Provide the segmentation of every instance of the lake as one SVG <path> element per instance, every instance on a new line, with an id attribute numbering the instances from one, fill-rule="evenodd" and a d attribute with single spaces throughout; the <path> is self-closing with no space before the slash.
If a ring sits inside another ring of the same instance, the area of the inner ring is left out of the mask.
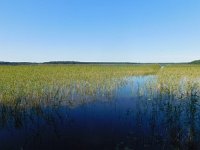
<path id="1" fill-rule="evenodd" d="M 157 79 L 157 77 L 152 75 L 146 76 L 135 76 L 126 78 L 125 82 L 108 92 L 106 90 L 91 96 L 89 95 L 81 95 L 74 93 L 70 99 L 59 100 L 57 97 L 48 104 L 42 103 L 34 107 L 22 107 L 8 106 L 1 103 L 0 107 L 0 149 L 14 149 L 18 150 L 43 149 L 99 149 L 103 150 L 112 149 L 159 149 L 200 149 L 200 102 L 200 98 L 194 94 L 184 98 L 180 98 L 171 94 L 160 92 L 153 86 Z"/>

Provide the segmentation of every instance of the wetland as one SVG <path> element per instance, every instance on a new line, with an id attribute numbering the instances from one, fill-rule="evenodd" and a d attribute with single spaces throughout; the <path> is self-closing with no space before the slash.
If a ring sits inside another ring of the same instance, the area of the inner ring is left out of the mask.
<path id="1" fill-rule="evenodd" d="M 199 149 L 200 147 L 200 90 L 200 65 L 169 65 L 161 66 L 156 64 L 148 65 L 93 65 L 35 65 L 13 66 L 0 66 L 0 149 L 65 149 L 152 149 Z"/>

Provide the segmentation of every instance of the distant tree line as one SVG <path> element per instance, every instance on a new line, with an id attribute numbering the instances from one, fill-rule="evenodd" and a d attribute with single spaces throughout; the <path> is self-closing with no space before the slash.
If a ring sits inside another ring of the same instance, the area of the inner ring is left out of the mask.
<path id="1" fill-rule="evenodd" d="M 192 61 L 191 64 L 200 64 L 200 60 L 194 60 L 196 61 Z"/>
<path id="2" fill-rule="evenodd" d="M 40 64 L 38 63 L 24 62 L 6 62 L 0 61 L 0 65 L 27 65 Z"/>
<path id="3" fill-rule="evenodd" d="M 43 64 L 140 64 L 138 63 L 123 62 L 86 62 L 72 61 L 52 61 L 48 62 L 41 63 Z"/>
<path id="4" fill-rule="evenodd" d="M 48 64 L 139 64 L 141 63 L 137 63 L 123 62 L 86 62 L 70 61 L 56 61 L 44 62 L 40 63 L 30 62 L 6 62 L 0 61 L 0 65 L 33 65 Z"/>
<path id="5" fill-rule="evenodd" d="M 111 64 L 110 65 L 114 64 L 112 65 L 119 64 L 117 65 L 123 64 L 121 65 L 126 64 L 139 64 L 137 65 L 142 64 L 156 64 L 154 63 L 136 63 L 132 62 L 134 63 L 130 62 L 87 62 L 71 61 L 52 61 L 39 63 L 33 62 L 8 62 L 0 61 L 0 65 L 34 65 L 49 64 L 109 64 L 107 65 Z M 188 63 L 156 63 L 161 65 L 174 64 L 200 64 L 200 60 L 195 60 L 197 61 L 193 61 Z"/>

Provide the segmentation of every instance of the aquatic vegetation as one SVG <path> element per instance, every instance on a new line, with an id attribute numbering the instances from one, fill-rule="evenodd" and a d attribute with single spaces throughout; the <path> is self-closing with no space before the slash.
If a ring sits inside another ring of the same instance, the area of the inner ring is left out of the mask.
<path id="1" fill-rule="evenodd" d="M 39 104 L 46 105 L 59 105 L 61 104 L 73 107 L 86 102 L 92 101 L 95 99 L 112 99 L 112 97 L 118 88 L 123 86 L 130 82 L 129 78 L 134 76 L 153 75 L 152 78 L 148 78 L 148 80 L 144 80 L 142 84 L 132 80 L 133 94 L 143 96 L 149 96 L 149 99 L 153 99 L 154 96 L 166 94 L 171 96 L 175 96 L 181 99 L 189 97 L 192 95 L 200 95 L 200 65 L 168 65 L 160 68 L 160 65 L 30 65 L 24 66 L 0 66 L 0 102 L 12 105 L 25 106 L 23 107 L 34 106 Z"/>
<path id="2" fill-rule="evenodd" d="M 158 77 L 158 82 L 157 87 L 161 92 L 166 93 L 170 95 L 174 95 L 180 97 L 178 98 L 182 98 L 193 95 L 199 95 L 200 93 L 200 65 L 168 65 L 170 66 L 166 66 L 159 71 L 157 75 Z"/>
<path id="3" fill-rule="evenodd" d="M 67 149 L 78 149 L 81 147 L 84 149 L 90 149 L 91 145 L 100 149 L 106 148 L 107 149 L 123 149 L 127 148 L 132 149 L 136 148 L 141 149 L 147 148 L 150 149 L 174 149 L 199 149 L 200 145 L 199 141 L 200 135 L 200 129 L 199 125 L 200 121 L 200 111 L 199 107 L 200 99 L 195 96 L 183 101 L 178 100 L 174 97 L 171 99 L 167 96 L 160 97 L 159 95 L 155 96 L 154 99 L 150 100 L 146 96 L 136 97 L 125 96 L 121 93 L 117 98 L 105 103 L 100 103 L 97 101 L 78 107 L 72 108 L 61 105 L 49 106 L 38 105 L 30 108 L 8 106 L 5 104 L 0 106 L 0 127 L 1 131 L 0 138 L 5 141 L 9 141 L 6 139 L 12 140 L 14 144 L 10 144 L 6 142 L 0 142 L 0 149 L 14 149 L 13 147 L 26 149 L 30 148 L 37 149 L 46 149 L 56 145 L 67 147 Z M 139 83 L 141 83 L 148 80 L 148 78 L 137 77 Z M 73 144 L 78 140 L 80 144 Z M 125 91 L 126 96 L 129 91 Z M 11 133 L 12 137 L 8 137 Z"/>
<path id="4" fill-rule="evenodd" d="M 79 97 L 86 96 L 91 97 L 97 95 L 104 95 L 108 94 L 118 86 L 122 85 L 124 81 L 123 79 L 130 76 L 137 75 L 141 75 L 154 74 L 159 71 L 160 65 L 31 65 L 27 66 L 0 66 L 0 102 L 13 103 L 22 105 L 26 105 L 28 103 L 32 105 L 40 103 L 48 104 L 52 103 L 57 102 L 56 99 L 60 100 L 64 99 L 70 100 L 67 102 L 73 101 L 73 99 L 77 99 Z"/>

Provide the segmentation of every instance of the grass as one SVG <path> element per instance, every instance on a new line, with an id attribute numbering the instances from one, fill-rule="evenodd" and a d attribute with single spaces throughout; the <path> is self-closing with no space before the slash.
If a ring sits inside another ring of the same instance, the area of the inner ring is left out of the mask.
<path id="1" fill-rule="evenodd" d="M 99 94 L 107 94 L 114 89 L 124 83 L 123 82 L 122 78 L 135 75 L 139 75 L 156 74 L 161 66 L 157 65 L 39 65 L 31 66 L 0 66 L 0 101 L 6 103 L 15 103 L 24 104 L 32 102 L 32 103 L 37 104 L 43 102 L 44 100 L 49 103 L 56 99 L 70 99 L 72 100 L 77 98 L 77 96 L 81 97 L 83 95 L 87 96 L 91 96 Z"/>
<path id="2" fill-rule="evenodd" d="M 200 65 L 169 65 L 161 68 L 160 65 L 92 65 L 35 65 L 13 66 L 0 66 L 0 103 L 12 104 L 25 106 L 30 105 L 47 104 L 64 102 L 72 105 L 86 101 L 90 101 L 96 96 L 104 98 L 105 97 L 112 97 L 112 92 L 119 87 L 126 84 L 126 77 L 146 75 L 152 74 L 157 76 L 157 80 L 148 82 L 145 87 L 141 86 L 143 88 L 147 88 L 151 90 L 151 93 L 157 93 L 173 95 L 183 98 L 194 94 L 198 95 L 200 92 Z M 144 93 L 145 89 L 141 89 L 142 93 Z"/>
<path id="3" fill-rule="evenodd" d="M 158 88 L 163 92 L 173 95 L 173 94 L 177 96 L 183 97 L 195 94 L 199 94 L 200 86 L 200 65 L 169 65 L 160 70 L 157 75 L 158 75 Z"/>

